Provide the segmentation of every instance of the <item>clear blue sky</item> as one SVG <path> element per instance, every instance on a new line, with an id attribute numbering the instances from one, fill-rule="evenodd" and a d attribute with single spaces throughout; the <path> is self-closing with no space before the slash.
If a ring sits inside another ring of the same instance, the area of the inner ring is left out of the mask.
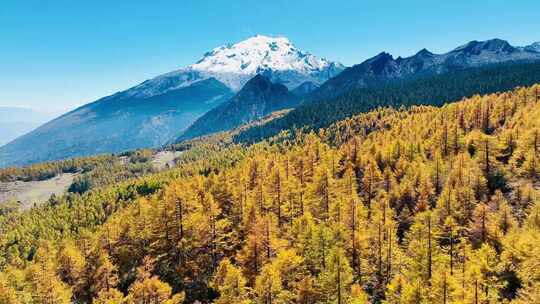
<path id="1" fill-rule="evenodd" d="M 129 87 L 159 74 L 185 66 L 199 59 L 203 53 L 219 45 L 241 40 L 255 34 L 285 35 L 301 49 L 350 65 L 357 63 L 384 50 L 396 56 L 408 56 L 425 47 L 435 52 L 443 52 L 471 40 L 482 40 L 499 37 L 515 45 L 523 45 L 540 40 L 540 0 L 489 0 L 371 1 L 367 0 L 341 1 L 270 0 L 266 1 L 202 0 L 141 1 L 99 0 L 84 1 L 74 0 L 2 0 L 0 7 L 0 105 L 20 105 L 55 112 L 66 110 Z"/>

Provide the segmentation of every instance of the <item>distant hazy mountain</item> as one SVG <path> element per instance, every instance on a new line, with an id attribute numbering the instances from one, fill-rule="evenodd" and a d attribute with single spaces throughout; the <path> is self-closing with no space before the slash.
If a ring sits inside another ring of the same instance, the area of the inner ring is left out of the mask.
<path id="1" fill-rule="evenodd" d="M 200 116 L 232 97 L 248 80 L 259 74 L 292 89 L 306 82 L 321 83 L 341 72 L 345 68 L 341 65 L 299 50 L 285 37 L 268 37 L 259 35 L 233 45 L 219 47 L 207 53 L 196 63 L 185 68 L 156 77 L 127 90 L 100 99 L 61 116 L 30 133 L 0 148 L 0 166 L 18 165 L 99 153 L 118 152 L 135 148 L 159 146 L 177 137 Z"/>
<path id="2" fill-rule="evenodd" d="M 181 139 L 187 139 L 220 131 L 232 129 L 248 122 L 259 119 L 275 111 L 297 106 L 299 98 L 290 92 L 285 85 L 272 83 L 269 79 L 261 75 L 257 75 L 248 81 L 242 89 L 232 98 L 228 101 L 210 111 L 201 117 L 181 135 Z"/>
<path id="3" fill-rule="evenodd" d="M 434 54 L 424 48 L 413 56 L 404 58 L 400 57 L 396 58 L 389 54 L 384 52 L 359 64 L 346 69 L 339 75 L 329 80 L 311 94 L 309 99 L 317 100 L 335 97 L 354 89 L 379 85 L 393 81 L 412 77 L 442 74 L 453 71 L 505 62 L 530 61 L 540 60 L 540 43 L 536 43 L 526 47 L 515 47 L 500 38 L 486 41 L 472 41 L 449 52 L 442 54 Z"/>
<path id="4" fill-rule="evenodd" d="M 63 115 L 0 148 L 0 165 L 18 165 L 77 156 L 103 153 L 118 152 L 143 147 L 152 147 L 159 146 L 176 137 L 194 120 L 209 110 L 227 100 L 232 94 L 230 89 L 213 78 L 209 78 L 192 84 L 188 86 L 168 91 L 162 94 L 140 98 L 136 98 L 125 92 L 118 93 L 81 107 L 73 111 Z"/>
<path id="5" fill-rule="evenodd" d="M 0 106 L 0 146 L 5 144 L 14 139 L 36 128 L 45 122 L 50 118 L 49 116 L 27 108 L 17 107 L 12 107 Z"/>
<path id="6" fill-rule="evenodd" d="M 536 42 L 530 45 L 525 47 L 525 50 L 536 52 L 539 52 L 540 54 L 540 42 Z"/>

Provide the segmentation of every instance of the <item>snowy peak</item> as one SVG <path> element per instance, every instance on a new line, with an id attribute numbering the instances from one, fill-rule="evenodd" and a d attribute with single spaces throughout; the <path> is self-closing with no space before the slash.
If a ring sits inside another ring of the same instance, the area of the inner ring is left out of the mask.
<path id="1" fill-rule="evenodd" d="M 285 37 L 273 37 L 258 35 L 232 45 L 218 47 L 205 54 L 205 56 L 195 64 L 189 67 L 194 70 L 217 73 L 235 73 L 252 75 L 268 69 L 279 71 L 283 71 L 292 70 L 307 73 L 324 70 L 332 64 L 325 59 L 317 57 L 311 54 L 300 51 Z"/>
<path id="2" fill-rule="evenodd" d="M 339 63 L 327 60 L 297 49 L 288 38 L 257 35 L 237 43 L 218 47 L 204 54 L 199 61 L 185 68 L 155 77 L 127 91 L 128 96 L 149 97 L 165 93 L 169 91 L 192 85 L 197 82 L 212 77 L 224 84 L 234 91 L 239 91 L 246 82 L 258 74 L 263 75 L 275 83 L 280 83 L 292 90 L 307 81 L 319 84 L 340 73 L 345 67 Z"/>

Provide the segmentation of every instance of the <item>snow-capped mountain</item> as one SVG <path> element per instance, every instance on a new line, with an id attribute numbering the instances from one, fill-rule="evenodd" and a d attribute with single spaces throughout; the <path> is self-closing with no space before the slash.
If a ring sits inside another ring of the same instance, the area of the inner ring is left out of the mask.
<path id="1" fill-rule="evenodd" d="M 239 91 L 247 81 L 258 74 L 262 74 L 275 83 L 280 83 L 292 90 L 307 81 L 319 84 L 340 73 L 344 68 L 342 64 L 318 57 L 298 49 L 286 37 L 273 37 L 257 35 L 238 43 L 230 45 L 218 47 L 208 52 L 196 63 L 184 68 L 151 79 L 127 91 L 131 96 L 151 96 L 164 93 L 167 91 L 187 86 L 195 82 L 212 77 L 225 84 L 234 91 Z"/>
<path id="2" fill-rule="evenodd" d="M 263 75 L 274 83 L 282 84 L 292 89 L 306 82 L 319 84 L 336 75 L 345 68 L 341 65 L 299 50 L 285 37 L 268 37 L 259 35 L 232 45 L 219 47 L 207 53 L 196 63 L 185 68 L 156 77 L 131 88 L 103 98 L 83 106 L 48 123 L 0 148 L 0 166 L 17 165 L 101 153 L 116 152 L 145 147 L 157 147 L 177 137 L 197 119 L 210 110 L 229 100 L 250 79 L 259 74 Z"/>

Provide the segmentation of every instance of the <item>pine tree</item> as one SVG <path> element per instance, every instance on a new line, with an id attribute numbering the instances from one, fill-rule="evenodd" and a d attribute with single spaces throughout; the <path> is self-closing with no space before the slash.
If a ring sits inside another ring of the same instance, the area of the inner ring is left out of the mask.
<path id="1" fill-rule="evenodd" d="M 372 217 L 371 216 L 371 204 L 376 195 L 381 178 L 381 174 L 379 170 L 374 161 L 370 160 L 366 164 L 363 174 L 361 185 L 362 192 L 364 196 L 366 205 L 368 209 L 368 218 Z"/>
<path id="2" fill-rule="evenodd" d="M 350 298 L 352 279 L 352 272 L 344 251 L 338 247 L 334 247 L 329 250 L 328 265 L 319 276 L 318 279 L 322 294 L 326 299 L 326 303 L 336 303 L 341 304 L 348 303 Z"/>
<path id="3" fill-rule="evenodd" d="M 94 268 L 91 275 L 91 281 L 92 283 L 90 288 L 94 296 L 97 296 L 100 292 L 109 290 L 116 287 L 118 283 L 117 267 L 111 262 L 110 258 L 107 253 L 100 251 L 97 255 L 96 259 L 93 265 Z"/>
<path id="4" fill-rule="evenodd" d="M 157 304 L 179 304 L 183 302 L 184 298 L 184 294 L 172 294 L 172 289 L 168 284 L 161 281 L 157 276 L 153 276 L 152 273 L 154 269 L 154 262 L 150 257 L 145 257 L 141 266 L 137 270 L 137 277 L 135 282 L 130 286 L 128 295 L 126 299 L 126 303 L 140 304 L 138 303 Z"/>
<path id="5" fill-rule="evenodd" d="M 215 301 L 216 304 L 224 304 L 233 303 L 246 304 L 250 303 L 249 296 L 249 288 L 246 286 L 247 282 L 238 268 L 231 264 L 231 262 L 227 259 L 223 259 L 220 264 L 214 276 L 212 283 L 213 288 L 219 292 L 219 296 Z"/>

